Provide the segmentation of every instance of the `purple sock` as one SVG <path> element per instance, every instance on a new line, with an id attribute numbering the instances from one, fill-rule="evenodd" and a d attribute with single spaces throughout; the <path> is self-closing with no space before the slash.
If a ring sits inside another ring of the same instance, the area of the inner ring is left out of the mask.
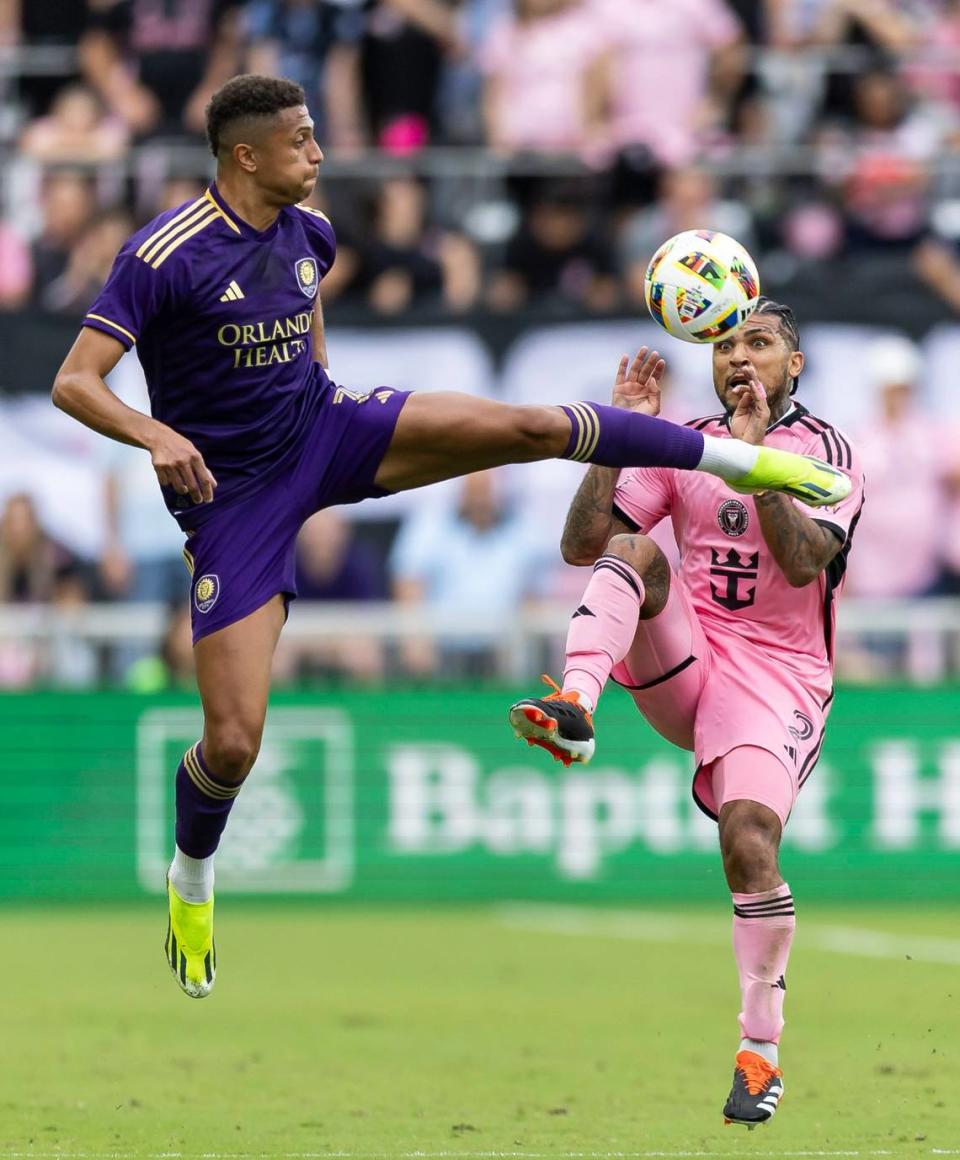
<path id="1" fill-rule="evenodd" d="M 561 407 L 571 421 L 572 429 L 570 440 L 562 458 L 609 467 L 660 466 L 693 469 L 700 463 L 704 449 L 704 437 L 699 431 L 650 416 L 635 413 L 608 405 L 579 402 Z"/>
<path id="2" fill-rule="evenodd" d="M 211 774 L 202 757 L 201 745 L 198 741 L 185 755 L 178 768 L 176 778 L 176 844 L 183 853 L 193 858 L 205 858 L 213 854 L 217 848 L 230 812 L 241 785 L 222 782 Z"/>

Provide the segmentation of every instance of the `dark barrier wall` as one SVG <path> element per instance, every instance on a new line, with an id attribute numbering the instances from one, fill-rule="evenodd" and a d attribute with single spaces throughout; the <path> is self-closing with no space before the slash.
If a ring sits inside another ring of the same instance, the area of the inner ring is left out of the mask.
<path id="1" fill-rule="evenodd" d="M 907 332 L 919 340 L 936 324 L 957 321 L 954 312 L 915 277 L 908 259 L 901 256 L 863 255 L 831 262 L 798 266 L 786 282 L 764 281 L 764 292 L 793 306 L 804 328 L 815 322 L 868 324 Z M 356 327 L 370 330 L 402 328 L 414 332 L 419 328 L 452 325 L 474 331 L 497 360 L 518 337 L 534 327 L 565 322 L 604 321 L 601 315 L 586 315 L 580 310 L 533 303 L 522 311 L 505 314 L 480 313 L 455 316 L 426 308 L 402 315 L 379 318 L 368 309 L 334 301 L 326 309 L 327 328 Z M 21 313 L 0 312 L 0 350 L 4 351 L 0 373 L 0 393 L 48 392 L 58 367 L 76 337 L 81 318 L 29 311 Z M 619 312 L 618 319 L 650 323 L 645 308 Z"/>
<path id="2" fill-rule="evenodd" d="M 505 710 L 518 691 L 441 690 L 285 695 L 274 698 L 260 760 L 236 807 L 217 866 L 221 891 L 329 895 L 373 899 L 692 899 L 723 894 L 714 826 L 695 809 L 689 796 L 690 758 L 655 737 L 619 690 L 612 691 L 598 712 L 598 755 L 591 767 L 566 770 L 511 738 Z M 0 898 L 130 898 L 161 890 L 172 838 L 172 775 L 180 755 L 199 735 L 196 701 L 186 696 L 151 699 L 107 693 L 0 696 Z M 838 691 L 822 758 L 789 825 L 783 867 L 797 894 L 809 898 L 960 899 L 960 690 L 885 688 Z"/>

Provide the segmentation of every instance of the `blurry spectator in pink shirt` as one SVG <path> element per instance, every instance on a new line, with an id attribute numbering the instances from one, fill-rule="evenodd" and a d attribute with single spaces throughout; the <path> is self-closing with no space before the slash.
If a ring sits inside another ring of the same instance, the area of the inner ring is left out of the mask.
<path id="1" fill-rule="evenodd" d="M 743 73 L 743 29 L 724 0 L 590 0 L 594 27 L 603 28 L 614 47 L 615 84 L 610 87 L 613 144 L 621 150 L 645 145 L 659 164 L 673 166 L 689 163 L 697 153 L 698 139 L 723 123 Z"/>
<path id="2" fill-rule="evenodd" d="M 914 392 L 922 364 L 915 345 L 905 338 L 894 336 L 877 341 L 867 353 L 876 393 L 876 409 L 861 429 L 851 432 L 860 452 L 867 485 L 867 498 L 856 536 L 856 550 L 849 556 L 848 591 L 858 596 L 879 598 L 920 596 L 930 591 L 939 576 L 945 504 L 944 478 L 949 470 L 949 443 L 938 420 L 918 407 Z M 903 488 L 902 462 L 912 463 L 910 489 Z"/>
<path id="3" fill-rule="evenodd" d="M 30 295 L 33 282 L 33 271 L 29 247 L 9 222 L 0 220 L 0 309 L 14 310 L 24 306 Z"/>
<path id="4" fill-rule="evenodd" d="M 485 76 L 484 107 L 488 144 L 503 151 L 586 152 L 606 138 L 604 111 L 608 94 L 609 38 L 603 23 L 585 0 L 514 0 L 514 12 L 494 24 L 482 49 L 480 63 Z"/>
<path id="5" fill-rule="evenodd" d="M 100 99 L 92 89 L 82 84 L 72 84 L 61 89 L 54 99 L 47 115 L 36 119 L 27 126 L 21 138 L 20 149 L 26 155 L 42 162 L 92 164 L 116 160 L 125 154 L 129 141 L 128 129 L 120 119 L 106 114 Z"/>

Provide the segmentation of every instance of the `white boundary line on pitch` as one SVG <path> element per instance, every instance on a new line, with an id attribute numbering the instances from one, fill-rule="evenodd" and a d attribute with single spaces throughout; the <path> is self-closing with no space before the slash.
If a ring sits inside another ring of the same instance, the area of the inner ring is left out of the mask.
<path id="1" fill-rule="evenodd" d="M 621 1151 L 576 1151 L 554 1152 L 506 1151 L 463 1151 L 459 1150 L 390 1152 L 376 1151 L 331 1151 L 321 1152 L 166 1152 L 146 1153 L 112 1152 L 22 1151 L 0 1153 L 11 1160 L 127 1160 L 131 1157 L 138 1157 L 142 1160 L 365 1160 L 376 1157 L 386 1160 L 541 1160 L 677 1160 L 717 1157 L 743 1158 L 743 1151 L 674 1151 L 660 1150 L 625 1152 Z M 883 1150 L 811 1150 L 751 1151 L 748 1155 L 768 1160 L 846 1157 L 855 1158 L 904 1156 L 903 1151 Z M 907 1154 L 917 1156 L 960 1156 L 960 1149 L 933 1149 L 915 1149 Z"/>
<path id="2" fill-rule="evenodd" d="M 729 944 L 729 925 L 713 919 L 692 921 L 679 915 L 604 910 L 590 911 L 577 906 L 517 903 L 498 907 L 495 912 L 500 922 L 511 927 L 545 933 L 669 943 L 691 943 L 701 945 Z M 807 947 L 828 952 L 869 958 L 911 960 L 926 963 L 960 965 L 960 939 L 947 937 L 900 935 L 853 926 L 801 922 L 800 937 Z"/>

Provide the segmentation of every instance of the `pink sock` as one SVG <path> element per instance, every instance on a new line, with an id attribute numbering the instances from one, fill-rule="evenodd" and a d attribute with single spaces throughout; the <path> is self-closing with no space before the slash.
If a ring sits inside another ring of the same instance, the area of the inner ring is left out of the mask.
<path id="1" fill-rule="evenodd" d="M 793 899 L 788 885 L 784 883 L 775 889 L 755 894 L 734 893 L 733 946 L 739 973 L 743 1008 L 738 1017 L 744 1038 L 778 1043 L 784 1023 L 782 1012 L 785 993 L 785 973 L 796 922 Z"/>
<path id="2" fill-rule="evenodd" d="M 579 606 L 571 620 L 566 643 L 566 662 L 563 681 L 563 692 L 577 691 L 586 696 L 596 705 L 612 668 L 627 655 L 636 634 L 640 611 L 644 598 L 644 586 L 639 574 L 618 556 L 604 555 L 598 559 Z"/>

